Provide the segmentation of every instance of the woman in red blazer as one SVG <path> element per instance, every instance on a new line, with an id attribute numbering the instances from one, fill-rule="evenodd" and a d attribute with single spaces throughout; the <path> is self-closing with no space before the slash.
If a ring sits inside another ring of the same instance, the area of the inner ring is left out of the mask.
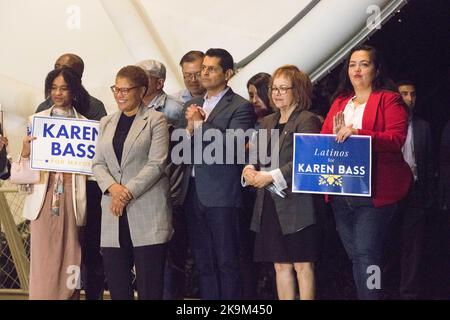
<path id="1" fill-rule="evenodd" d="M 372 198 L 341 196 L 334 196 L 331 201 L 339 234 L 345 248 L 353 263 L 353 275 L 359 299 L 380 299 L 382 286 L 380 272 L 383 253 L 383 242 L 398 201 L 407 195 L 412 179 L 412 174 L 402 155 L 401 149 L 405 141 L 407 133 L 408 115 L 400 96 L 390 89 L 393 83 L 387 76 L 381 59 L 377 50 L 371 46 L 363 45 L 352 50 L 342 70 L 340 83 L 333 103 L 324 123 L 321 133 L 328 134 L 336 134 L 336 141 L 342 143 L 351 135 L 364 135 L 372 137 L 373 170 L 372 175 Z"/>

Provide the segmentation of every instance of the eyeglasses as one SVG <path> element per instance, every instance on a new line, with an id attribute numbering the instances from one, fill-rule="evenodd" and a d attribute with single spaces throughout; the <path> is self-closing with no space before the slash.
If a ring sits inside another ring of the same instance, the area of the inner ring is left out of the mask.
<path id="1" fill-rule="evenodd" d="M 220 67 L 216 66 L 208 66 L 202 65 L 201 70 L 203 72 L 214 73 L 219 71 L 220 69 Z"/>
<path id="2" fill-rule="evenodd" d="M 271 87 L 270 90 L 272 93 L 277 93 L 282 95 L 286 94 L 289 89 L 293 89 L 293 87 L 287 87 L 281 86 L 283 87 Z"/>
<path id="3" fill-rule="evenodd" d="M 189 80 L 193 79 L 196 80 L 200 79 L 201 75 L 201 72 L 196 72 L 198 73 L 183 73 L 183 77 L 185 80 Z"/>
<path id="4" fill-rule="evenodd" d="M 136 86 L 128 88 L 119 88 L 114 85 L 110 87 L 110 88 L 113 94 L 117 95 L 117 94 L 121 93 L 125 96 L 129 94 L 130 91 L 136 88 L 140 87 L 141 86 Z"/>

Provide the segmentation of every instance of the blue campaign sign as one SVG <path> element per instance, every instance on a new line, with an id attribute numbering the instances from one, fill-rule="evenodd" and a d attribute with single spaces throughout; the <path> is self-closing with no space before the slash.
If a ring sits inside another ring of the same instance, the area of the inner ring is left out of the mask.
<path id="1" fill-rule="evenodd" d="M 293 175 L 292 192 L 326 194 L 360 196 L 371 197 L 371 173 L 372 169 L 371 142 L 371 137 L 367 136 L 351 136 L 343 143 L 337 143 L 334 135 L 308 134 L 300 134 L 296 133 L 294 138 Z"/>

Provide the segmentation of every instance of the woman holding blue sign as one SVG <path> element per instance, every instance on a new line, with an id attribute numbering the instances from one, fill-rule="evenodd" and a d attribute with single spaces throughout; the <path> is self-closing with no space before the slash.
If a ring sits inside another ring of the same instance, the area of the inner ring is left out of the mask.
<path id="1" fill-rule="evenodd" d="M 134 299 L 132 270 L 135 265 L 138 296 L 141 300 L 163 299 L 163 277 L 167 245 L 172 235 L 171 208 L 169 193 L 169 180 L 165 172 L 169 143 L 168 127 L 163 113 L 145 107 L 142 102 L 148 87 L 148 77 L 144 70 L 136 66 L 126 66 L 117 73 L 115 85 L 111 86 L 119 111 L 103 118 L 100 123 L 100 132 L 92 169 L 103 193 L 102 202 L 101 246 L 106 277 L 112 299 L 123 300 Z"/>
<path id="2" fill-rule="evenodd" d="M 40 175 L 40 182 L 33 185 L 25 200 L 23 214 L 26 219 L 31 220 L 31 238 L 29 298 L 41 300 L 75 299 L 79 298 L 80 281 L 81 249 L 79 235 L 79 228 L 85 224 L 86 199 L 86 176 L 78 174 L 42 171 Z M 70 68 L 63 68 L 50 72 L 46 78 L 45 91 L 51 98 L 54 104 L 52 108 L 33 115 L 31 121 L 33 116 L 45 116 L 69 118 L 82 118 L 88 106 L 88 94 L 81 84 L 79 76 Z M 34 138 L 29 135 L 24 138 L 21 158 L 30 158 L 30 143 Z"/>
<path id="3" fill-rule="evenodd" d="M 336 141 L 343 144 L 351 135 L 360 135 L 371 136 L 372 140 L 373 171 L 372 176 L 373 185 L 371 198 L 344 196 L 332 196 L 332 205 L 339 234 L 347 253 L 353 264 L 353 274 L 359 299 L 380 299 L 382 286 L 380 271 L 383 255 L 383 242 L 398 201 L 405 197 L 408 192 L 412 178 L 411 172 L 403 157 L 401 149 L 406 139 L 408 122 L 408 115 L 400 95 L 396 93 L 391 81 L 386 74 L 385 68 L 378 52 L 374 47 L 363 45 L 352 50 L 344 65 L 334 101 L 324 123 L 321 133 L 328 134 L 336 134 Z"/>
<path id="4" fill-rule="evenodd" d="M 244 185 L 250 185 L 258 188 L 257 193 L 251 227 L 256 232 L 254 261 L 273 262 L 275 267 L 278 298 L 284 300 L 293 300 L 296 296 L 296 280 L 300 291 L 300 299 L 315 299 L 314 263 L 319 257 L 319 231 L 316 223 L 317 203 L 321 199 L 311 194 L 291 194 L 292 174 L 293 161 L 292 163 L 294 133 L 318 133 L 320 129 L 320 120 L 312 113 L 307 111 L 311 104 L 312 85 L 308 76 L 292 65 L 288 65 L 278 68 L 273 75 L 270 88 L 270 99 L 277 112 L 262 119 L 258 135 L 263 135 L 265 131 L 271 134 L 271 130 L 278 129 L 280 133 L 279 140 L 279 149 L 270 150 L 267 145 L 258 147 L 270 151 L 271 163 L 260 157 L 262 152 L 258 152 L 257 164 L 245 166 L 243 173 Z"/>

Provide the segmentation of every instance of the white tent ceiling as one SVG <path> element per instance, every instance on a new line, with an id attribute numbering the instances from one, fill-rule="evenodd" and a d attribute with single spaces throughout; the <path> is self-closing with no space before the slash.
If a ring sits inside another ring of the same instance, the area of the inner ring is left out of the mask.
<path id="1" fill-rule="evenodd" d="M 185 52 L 194 49 L 206 50 L 211 47 L 223 47 L 230 51 L 236 62 L 241 61 L 260 46 L 313 1 L 307 0 L 235 0 L 219 1 L 197 0 L 184 1 L 178 0 L 0 0 L 0 101 L 5 112 L 5 130 L 12 141 L 10 151 L 14 156 L 18 154 L 27 116 L 33 113 L 38 103 L 43 100 L 43 90 L 45 75 L 52 69 L 55 59 L 63 53 L 70 52 L 76 53 L 84 59 L 86 67 L 83 82 L 90 93 L 103 101 L 109 112 L 115 111 L 115 105 L 108 88 L 114 81 L 114 75 L 122 66 L 133 64 L 142 59 L 154 58 L 163 61 L 169 69 L 166 90 L 169 94 L 180 89 L 182 85 L 177 62 Z M 311 73 L 365 28 L 367 19 L 374 13 L 367 9 L 372 5 L 378 5 L 382 10 L 396 2 L 384 15 L 389 16 L 393 10 L 406 2 L 399 0 L 322 0 L 296 25 L 246 67 L 242 69 L 232 81 L 232 87 L 243 95 L 245 91 L 245 83 L 250 76 L 259 71 L 271 72 L 281 64 L 292 63 Z"/>

